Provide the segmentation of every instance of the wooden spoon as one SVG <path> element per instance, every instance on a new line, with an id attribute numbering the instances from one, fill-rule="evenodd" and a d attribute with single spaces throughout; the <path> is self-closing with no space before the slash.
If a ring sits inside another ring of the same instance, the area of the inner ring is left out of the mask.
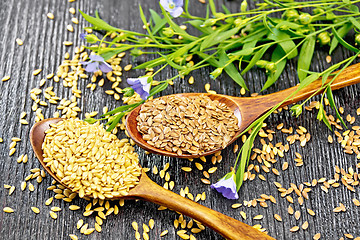
<path id="1" fill-rule="evenodd" d="M 262 115 L 281 102 L 297 90 L 297 86 L 292 87 L 275 93 L 253 97 L 236 97 L 217 94 L 195 93 L 188 93 L 174 94 L 183 97 L 205 95 L 212 99 L 226 104 L 235 114 L 239 120 L 239 130 L 229 142 L 227 146 L 234 142 L 240 133 L 246 129 L 249 125 Z M 165 150 L 156 148 L 150 145 L 143 139 L 141 134 L 137 129 L 137 119 L 141 106 L 141 105 L 130 112 L 126 119 L 126 128 L 129 135 L 136 143 L 137 145 L 150 152 L 167 156 L 182 158 L 196 158 L 212 154 L 222 149 L 220 148 L 194 155 L 186 154 L 178 155 L 174 152 L 170 152 Z M 360 63 L 349 66 L 332 82 L 331 87 L 332 90 L 338 89 L 355 84 L 360 82 Z M 321 78 L 297 92 L 292 98 L 286 100 L 280 107 L 283 107 L 307 98 L 313 94 L 318 90 L 324 90 L 323 87 Z M 333 77 L 329 77 L 327 81 L 328 83 Z M 323 91 L 320 91 L 315 94 L 321 93 Z"/>
<path id="2" fill-rule="evenodd" d="M 251 240 L 255 239 L 260 240 L 273 240 L 275 239 L 244 223 L 206 207 L 172 192 L 158 185 L 149 178 L 143 170 L 138 185 L 130 190 L 128 195 L 123 198 L 132 199 L 139 199 L 155 203 L 181 213 L 201 222 L 205 225 L 213 229 L 223 236 L 227 239 L 240 240 L 238 239 Z M 52 118 L 36 123 L 32 128 L 30 134 L 30 140 L 34 151 L 41 164 L 51 177 L 52 176 L 56 181 L 67 187 L 46 165 L 43 161 L 43 155 L 42 146 L 45 136 L 45 131 L 51 126 L 49 125 L 64 120 L 60 118 Z M 120 199 L 119 197 L 110 200 Z"/>

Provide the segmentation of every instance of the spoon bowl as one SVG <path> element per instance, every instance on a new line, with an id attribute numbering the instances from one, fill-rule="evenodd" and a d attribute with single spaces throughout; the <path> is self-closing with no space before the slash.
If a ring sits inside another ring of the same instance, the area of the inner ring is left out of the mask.
<path id="1" fill-rule="evenodd" d="M 265 113 L 284 100 L 280 107 L 283 107 L 315 95 L 322 93 L 325 88 L 321 78 L 319 78 L 311 84 L 299 90 L 297 86 L 270 94 L 253 97 L 236 97 L 218 94 L 200 93 L 189 93 L 173 94 L 180 97 L 198 96 L 203 95 L 207 96 L 212 100 L 216 100 L 227 105 L 232 110 L 239 121 L 239 130 L 227 144 L 227 146 L 234 142 L 245 129 L 253 122 Z M 142 137 L 142 135 L 137 128 L 137 117 L 140 113 L 141 105 L 131 111 L 126 118 L 126 128 L 129 135 L 134 141 L 138 145 L 149 152 L 172 157 L 183 158 L 195 158 L 210 155 L 223 149 L 221 148 L 215 149 L 195 155 L 183 153 L 179 155 L 176 153 L 156 148 L 147 143 Z M 329 76 L 326 83 L 331 81 L 331 90 L 339 89 L 360 82 L 360 63 L 348 67 L 335 79 Z M 292 98 L 288 98 L 291 94 Z"/>
<path id="2" fill-rule="evenodd" d="M 275 239 L 244 223 L 192 201 L 162 187 L 157 184 L 150 179 L 142 169 L 142 171 L 138 185 L 137 185 L 129 191 L 127 196 L 121 197 L 115 197 L 108 200 L 116 200 L 121 198 L 130 199 L 139 199 L 155 203 L 188 216 L 200 222 L 216 231 L 227 239 L 238 240 L 238 239 L 251 240 L 255 239 L 264 240 L 273 240 Z M 32 128 L 30 134 L 30 141 L 36 156 L 48 174 L 65 187 L 71 189 L 62 182 L 51 170 L 44 161 L 42 147 L 45 136 L 45 131 L 51 127 L 49 126 L 63 120 L 62 118 L 50 118 L 36 123 Z"/>
<path id="3" fill-rule="evenodd" d="M 222 149 L 220 148 L 216 148 L 201 154 L 195 155 L 188 154 L 184 153 L 181 156 L 174 152 L 170 152 L 165 150 L 156 148 L 150 145 L 142 138 L 142 134 L 138 131 L 137 126 L 137 121 L 136 119 L 141 109 L 141 105 L 134 109 L 130 112 L 126 119 L 126 129 L 130 137 L 135 141 L 137 145 L 146 150 L 153 153 L 164 155 L 172 157 L 185 158 L 195 158 L 212 154 Z M 191 97 L 196 96 L 200 96 L 200 95 L 209 97 L 213 101 L 217 100 L 221 103 L 227 104 L 228 108 L 233 111 L 235 116 L 238 118 L 239 123 L 239 127 L 241 127 L 241 115 L 239 110 L 239 106 L 234 98 L 229 96 L 216 94 L 200 93 L 183 93 L 179 94 L 168 95 L 168 96 Z M 236 139 L 234 136 L 228 144 L 228 145 L 235 141 Z"/>

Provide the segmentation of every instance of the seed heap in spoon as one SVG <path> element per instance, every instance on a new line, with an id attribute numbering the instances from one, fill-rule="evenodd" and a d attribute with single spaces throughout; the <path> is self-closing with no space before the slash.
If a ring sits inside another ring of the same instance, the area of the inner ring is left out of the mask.
<path id="1" fill-rule="evenodd" d="M 115 197 L 124 196 L 128 194 L 129 190 L 138 184 L 141 173 L 141 168 L 138 162 L 138 156 L 133 147 L 129 144 L 127 139 L 119 140 L 115 135 L 108 132 L 98 123 L 92 124 L 76 119 L 65 119 L 53 125 L 46 132 L 45 138 L 42 146 L 44 161 L 53 173 L 69 188 L 73 191 L 78 191 L 80 197 L 88 196 L 93 198 L 108 199 Z"/>
<path id="2" fill-rule="evenodd" d="M 161 149 L 181 155 L 184 153 L 194 154 L 194 155 L 220 148 L 224 148 L 233 137 L 238 130 L 238 120 L 232 111 L 225 104 L 215 100 L 214 101 L 205 95 L 185 97 L 175 95 L 171 95 L 149 101 L 143 104 L 137 118 L 137 128 L 146 142 L 156 148 Z"/>

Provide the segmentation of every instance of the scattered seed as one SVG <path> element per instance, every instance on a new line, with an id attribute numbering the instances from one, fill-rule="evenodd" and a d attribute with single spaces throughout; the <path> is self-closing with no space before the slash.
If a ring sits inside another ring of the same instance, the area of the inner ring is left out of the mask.
<path id="1" fill-rule="evenodd" d="M 47 206 L 51 204 L 53 200 L 53 197 L 52 197 L 48 199 L 47 199 L 45 203 L 46 206 L 47 204 Z"/>
<path id="2" fill-rule="evenodd" d="M 74 32 L 74 29 L 72 25 L 67 25 L 67 30 L 70 32 Z"/>
<path id="3" fill-rule="evenodd" d="M 165 230 L 160 233 L 160 237 L 162 237 L 166 235 L 167 235 L 168 231 L 169 230 Z"/>
<path id="4" fill-rule="evenodd" d="M 290 205 L 288 208 L 288 212 L 291 216 L 292 215 L 294 214 L 294 210 Z"/>
<path id="5" fill-rule="evenodd" d="M 10 78 L 10 76 L 4 76 L 1 81 L 4 82 L 9 80 Z"/>
<path id="6" fill-rule="evenodd" d="M 16 38 L 16 42 L 19 46 L 23 45 L 23 41 L 19 38 Z"/>
<path id="7" fill-rule="evenodd" d="M 57 219 L 57 214 L 55 212 L 51 211 L 49 211 L 49 213 L 51 217 L 51 218 L 56 219 Z"/>
<path id="8" fill-rule="evenodd" d="M 15 153 L 16 149 L 17 148 L 12 148 L 11 150 L 10 148 L 9 155 L 10 156 L 11 156 Z"/>
<path id="9" fill-rule="evenodd" d="M 54 17 L 53 13 L 49 13 L 48 12 L 47 17 L 52 20 L 54 19 Z"/>
<path id="10" fill-rule="evenodd" d="M 61 211 L 61 208 L 57 207 L 51 207 L 51 211 L 56 212 Z"/>
<path id="11" fill-rule="evenodd" d="M 135 231 L 138 231 L 138 226 L 137 222 L 133 221 L 135 222 L 132 222 L 132 226 Z"/>
<path id="12" fill-rule="evenodd" d="M 8 207 L 4 207 L 3 210 L 5 213 L 13 213 L 14 211 L 12 208 Z"/>
<path id="13" fill-rule="evenodd" d="M 72 240 L 78 240 L 78 237 L 77 236 L 73 234 L 69 234 L 69 236 L 71 239 Z"/>
<path id="14" fill-rule="evenodd" d="M 31 207 L 32 211 L 37 214 L 41 212 L 40 211 L 39 208 L 35 207 Z"/>
<path id="15" fill-rule="evenodd" d="M 191 172 L 192 170 L 192 168 L 188 167 L 182 167 L 181 169 L 186 172 Z"/>
<path id="16" fill-rule="evenodd" d="M 192 75 L 188 80 L 189 84 L 193 84 L 194 82 L 194 77 Z"/>
<path id="17" fill-rule="evenodd" d="M 155 225 L 154 219 L 150 219 L 149 221 L 149 225 L 150 229 L 153 229 L 154 227 L 154 223 Z"/>
<path id="18" fill-rule="evenodd" d="M 321 236 L 321 234 L 320 233 L 317 233 L 313 236 L 313 240 L 319 240 Z"/>
<path id="19" fill-rule="evenodd" d="M 203 171 L 203 167 L 202 164 L 195 162 L 195 167 L 196 165 L 197 169 L 201 171 L 202 169 Z"/>
<path id="20" fill-rule="evenodd" d="M 21 189 L 23 192 L 26 188 L 27 183 L 24 181 L 21 183 Z"/>
<path id="21" fill-rule="evenodd" d="M 71 205 L 70 204 L 69 209 L 74 211 L 80 209 L 80 207 L 76 205 Z"/>
<path id="22" fill-rule="evenodd" d="M 297 232 L 300 228 L 297 226 L 295 226 L 291 228 L 290 231 L 291 232 Z"/>
<path id="23" fill-rule="evenodd" d="M 240 203 L 235 203 L 237 204 L 233 204 L 231 207 L 235 209 L 240 207 L 243 205 Z"/>
<path id="24" fill-rule="evenodd" d="M 277 214 L 275 214 L 274 217 L 277 221 L 281 222 L 282 220 L 281 216 Z"/>
<path id="25" fill-rule="evenodd" d="M 35 189 L 32 183 L 28 183 L 28 187 L 29 191 L 33 192 Z"/>
<path id="26" fill-rule="evenodd" d="M 130 63 L 128 66 L 127 64 L 124 68 L 124 71 L 130 71 L 132 67 L 132 66 Z"/>
<path id="27" fill-rule="evenodd" d="M 253 218 L 255 220 L 259 220 L 263 219 L 263 215 L 258 215 Z"/>
<path id="28" fill-rule="evenodd" d="M 82 219 L 79 219 L 76 226 L 77 226 L 77 229 L 79 229 L 83 226 L 84 222 Z"/>
<path id="29" fill-rule="evenodd" d="M 69 41 L 65 41 L 62 43 L 66 46 L 69 46 L 73 45 L 73 42 Z"/>
<path id="30" fill-rule="evenodd" d="M 33 75 L 35 76 L 39 74 L 42 70 L 43 69 L 37 69 L 33 71 Z"/>
<path id="31" fill-rule="evenodd" d="M 315 212 L 313 210 L 309 209 L 307 209 L 308 214 L 312 215 L 310 216 L 315 216 Z"/>
<path id="32" fill-rule="evenodd" d="M 305 230 L 307 229 L 309 225 L 308 221 L 305 221 L 302 225 L 302 229 Z"/>
<path id="33" fill-rule="evenodd" d="M 95 228 L 88 228 L 90 229 L 87 229 L 84 231 L 84 235 L 89 235 L 95 231 Z"/>
<path id="34" fill-rule="evenodd" d="M 15 188 L 15 186 L 11 186 L 11 188 L 9 190 L 9 195 L 10 195 L 14 192 Z"/>
<path id="35" fill-rule="evenodd" d="M 74 15 L 76 12 L 75 8 L 71 7 L 70 9 L 69 7 L 69 12 Z"/>

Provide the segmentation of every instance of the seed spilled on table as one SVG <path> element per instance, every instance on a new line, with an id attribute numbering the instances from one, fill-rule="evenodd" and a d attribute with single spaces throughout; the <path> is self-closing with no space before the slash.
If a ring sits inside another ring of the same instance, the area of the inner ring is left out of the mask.
<path id="1" fill-rule="evenodd" d="M 166 96 L 149 101 L 143 104 L 137 118 L 137 129 L 143 135 L 143 139 L 151 146 L 181 155 L 184 153 L 195 154 L 199 154 L 219 148 L 224 148 L 233 137 L 238 130 L 238 120 L 232 111 L 224 104 L 216 100 L 212 100 L 203 94 L 202 96 L 192 97 Z"/>
<path id="2" fill-rule="evenodd" d="M 134 148 L 129 144 L 127 139 L 120 140 L 114 135 L 108 132 L 98 123 L 92 125 L 77 119 L 65 119 L 56 124 L 52 124 L 50 129 L 47 130 L 42 148 L 44 153 L 44 161 L 53 173 L 69 188 L 73 191 L 78 191 L 80 197 L 89 196 L 102 199 L 128 195 L 129 190 L 137 185 L 141 174 L 141 168 L 138 163 L 138 155 L 134 152 Z"/>

